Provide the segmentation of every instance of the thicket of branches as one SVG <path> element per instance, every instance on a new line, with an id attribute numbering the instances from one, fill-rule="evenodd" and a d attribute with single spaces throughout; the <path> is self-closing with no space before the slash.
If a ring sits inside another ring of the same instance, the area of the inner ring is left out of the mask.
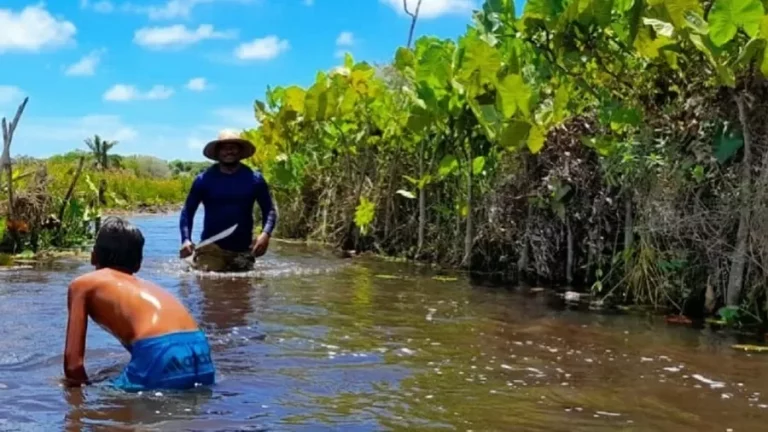
<path id="1" fill-rule="evenodd" d="M 333 241 L 340 246 L 428 260 L 544 282 L 570 284 L 590 290 L 599 298 L 699 311 L 727 304 L 731 312 L 764 316 L 768 227 L 764 221 L 768 176 L 768 153 L 765 148 L 768 17 L 761 1 L 531 0 L 518 17 L 511 0 L 492 0 L 475 13 L 473 26 L 456 41 L 424 37 L 398 50 L 391 65 L 379 69 L 347 58 L 344 66 L 329 73 L 320 72 L 310 88 L 291 87 L 268 89 L 265 102 L 255 102 L 259 127 L 244 134 L 260 147 L 254 162 L 270 178 L 280 209 L 280 235 Z"/>

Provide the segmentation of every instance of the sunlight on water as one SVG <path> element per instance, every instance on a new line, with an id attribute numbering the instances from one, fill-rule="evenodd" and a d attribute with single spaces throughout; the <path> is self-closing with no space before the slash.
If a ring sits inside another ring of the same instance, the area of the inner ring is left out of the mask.
<path id="1" fill-rule="evenodd" d="M 120 371 L 129 357 L 121 345 L 96 326 L 89 326 L 85 365 L 97 385 L 67 390 L 60 385 L 66 311 L 66 286 L 72 278 L 90 269 L 85 261 L 67 260 L 48 266 L 0 272 L 0 330 L 5 335 L 0 353 L 0 430 L 130 430 L 140 424 L 140 430 L 452 430 L 601 431 L 762 430 L 768 415 L 768 357 L 734 352 L 727 339 L 704 331 L 666 327 L 651 319 L 581 314 L 549 308 L 544 297 L 525 297 L 500 290 L 472 287 L 464 280 L 437 280 L 417 269 L 378 262 L 338 259 L 323 249 L 274 243 L 250 273 L 212 274 L 191 271 L 178 256 L 177 218 L 157 216 L 135 218 L 147 238 L 146 261 L 139 275 L 157 282 L 182 299 L 210 338 L 217 371 L 217 385 L 188 392 L 150 392 L 130 395 L 110 388 L 106 381 Z"/>

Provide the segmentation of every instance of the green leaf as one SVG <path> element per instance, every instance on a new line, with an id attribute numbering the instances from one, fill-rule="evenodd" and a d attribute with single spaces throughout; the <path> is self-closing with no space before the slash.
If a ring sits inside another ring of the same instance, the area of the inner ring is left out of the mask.
<path id="1" fill-rule="evenodd" d="M 563 186 L 559 183 L 555 185 L 555 189 L 552 193 L 553 200 L 557 202 L 561 202 L 568 194 L 573 188 L 567 184 Z"/>
<path id="2" fill-rule="evenodd" d="M 716 135 L 713 143 L 714 149 L 715 157 L 721 164 L 726 162 L 729 160 L 743 147 L 744 143 L 743 137 L 732 131 L 726 131 L 723 129 L 720 133 Z"/>
<path id="3" fill-rule="evenodd" d="M 432 117 L 432 113 L 428 110 L 418 106 L 414 106 L 411 110 L 411 114 L 408 119 L 407 126 L 410 130 L 416 133 L 420 133 L 427 129 L 431 123 Z"/>
<path id="4" fill-rule="evenodd" d="M 611 22 L 611 15 L 614 5 L 614 0 L 590 0 L 591 4 L 591 14 L 594 18 L 598 25 L 603 28 L 607 27 Z"/>
<path id="5" fill-rule="evenodd" d="M 700 14 L 689 10 L 685 14 L 685 22 L 686 26 L 698 33 L 704 35 L 709 34 L 709 25 Z"/>
<path id="6" fill-rule="evenodd" d="M 642 18 L 643 11 L 645 10 L 645 0 L 635 0 L 633 5 L 628 15 L 627 19 L 629 23 L 629 35 L 630 33 L 629 42 L 633 44 L 634 43 L 639 31 Z"/>
<path id="7" fill-rule="evenodd" d="M 415 185 L 419 183 L 420 182 L 416 179 L 412 177 L 405 175 L 402 177 L 404 178 L 412 184 Z"/>
<path id="8" fill-rule="evenodd" d="M 420 83 L 425 83 L 439 94 L 444 89 L 448 88 L 453 78 L 453 64 L 454 45 L 435 41 L 425 46 L 416 42 L 419 49 L 416 64 L 416 80 Z"/>
<path id="9" fill-rule="evenodd" d="M 689 38 L 697 49 L 704 53 L 707 58 L 715 69 L 720 82 L 727 86 L 733 87 L 735 84 L 735 74 L 732 68 L 727 67 L 719 62 L 715 57 L 712 44 L 709 38 L 704 39 L 701 35 L 692 33 L 689 34 Z"/>
<path id="10" fill-rule="evenodd" d="M 339 115 L 344 116 L 351 114 L 355 114 L 356 110 L 355 109 L 356 103 L 360 97 L 358 92 L 353 89 L 354 88 L 348 87 L 345 92 L 340 105 L 339 106 Z"/>
<path id="11" fill-rule="evenodd" d="M 507 124 L 502 132 L 500 145 L 509 150 L 518 150 L 527 138 L 531 129 L 531 124 L 527 122 L 514 120 L 508 123 Z"/>
<path id="12" fill-rule="evenodd" d="M 767 42 L 762 54 L 762 58 L 760 62 L 760 69 L 761 73 L 763 76 L 768 78 L 768 44 Z"/>
<path id="13" fill-rule="evenodd" d="M 561 221 L 565 221 L 565 215 L 566 217 L 565 210 L 565 206 L 563 203 L 555 201 L 551 203 L 551 207 L 553 211 L 558 217 Z"/>
<path id="14" fill-rule="evenodd" d="M 655 39 L 652 36 L 649 28 L 644 26 L 638 30 L 634 43 L 635 48 L 637 49 L 638 53 L 650 59 L 655 59 L 659 57 L 660 53 L 659 54 L 660 49 L 672 43 L 671 39 L 662 36 Z"/>
<path id="15" fill-rule="evenodd" d="M 582 137 L 582 143 L 586 146 L 595 150 L 600 155 L 604 157 L 608 156 L 613 153 L 616 148 L 615 144 L 612 140 L 607 137 Z"/>
<path id="16" fill-rule="evenodd" d="M 762 17 L 762 19 L 760 23 L 759 32 L 759 36 L 765 39 L 768 39 L 768 15 Z"/>
<path id="17" fill-rule="evenodd" d="M 530 131 L 527 143 L 529 150 L 532 154 L 538 154 L 543 147 L 546 140 L 546 133 L 540 126 L 536 125 L 530 129 Z"/>
<path id="18" fill-rule="evenodd" d="M 473 175 L 477 175 L 481 173 L 483 170 L 485 166 L 485 161 L 486 163 L 485 157 L 479 156 L 473 160 L 472 167 L 472 171 Z"/>
<path id="19" fill-rule="evenodd" d="M 672 24 L 656 19 L 647 18 L 643 18 L 643 24 L 650 26 L 653 28 L 657 35 L 659 35 L 670 38 L 674 35 L 674 28 Z"/>
<path id="20" fill-rule="evenodd" d="M 760 65 L 760 71 L 764 77 L 768 77 L 768 42 L 766 42 L 762 52 L 761 59 L 759 59 Z M 765 15 L 761 21 L 760 28 L 759 32 L 762 39 L 768 39 L 768 15 Z"/>
<path id="21" fill-rule="evenodd" d="M 499 113 L 494 105 L 479 105 L 478 107 L 476 103 L 470 103 L 470 106 L 475 113 L 479 123 L 480 123 L 487 138 L 491 141 L 495 141 L 498 131 L 503 120 L 499 115 Z"/>
<path id="22" fill-rule="evenodd" d="M 344 66 L 349 69 L 352 69 L 354 66 L 354 60 L 352 56 L 349 52 L 346 52 L 345 55 Z"/>
<path id="23" fill-rule="evenodd" d="M 692 176 L 696 182 L 700 184 L 701 183 L 705 180 L 706 175 L 705 174 L 704 167 L 701 165 L 696 165 L 692 170 L 691 172 Z"/>
<path id="24" fill-rule="evenodd" d="M 719 47 L 730 41 L 736 34 L 739 28 L 742 28 L 750 37 L 754 37 L 758 32 L 764 13 L 763 5 L 760 0 L 716 0 L 709 16 L 710 38 L 714 45 Z"/>
<path id="25" fill-rule="evenodd" d="M 746 67 L 757 55 L 764 51 L 766 42 L 763 38 L 753 38 L 745 45 L 735 63 L 735 65 L 740 66 Z"/>
<path id="26" fill-rule="evenodd" d="M 570 98 L 570 89 L 566 85 L 562 85 L 556 90 L 554 99 L 553 108 L 553 119 L 555 123 L 559 123 L 566 119 L 568 114 L 567 109 Z"/>
<path id="27" fill-rule="evenodd" d="M 742 313 L 740 308 L 736 306 L 726 306 L 718 309 L 718 314 L 727 324 L 731 325 L 736 324 L 740 317 L 741 317 Z"/>
<path id="28" fill-rule="evenodd" d="M 546 22 L 553 22 L 564 10 L 564 1 L 560 0 L 529 0 L 526 4 L 524 10 L 524 16 L 531 18 L 535 18 L 540 19 Z"/>
<path id="29" fill-rule="evenodd" d="M 703 11 L 699 0 L 664 0 L 663 3 L 672 22 L 676 28 L 681 29 L 686 26 L 686 16 L 688 12 L 693 12 L 703 16 Z"/>
<path id="30" fill-rule="evenodd" d="M 506 14 L 514 17 L 515 13 L 515 5 L 513 0 L 487 0 L 483 6 L 484 11 L 487 13 Z"/>
<path id="31" fill-rule="evenodd" d="M 315 83 L 307 92 L 305 98 L 305 111 L 306 115 L 309 119 L 320 120 L 324 119 L 325 106 L 327 103 L 326 89 L 328 88 L 324 79 Z"/>
<path id="32" fill-rule="evenodd" d="M 520 75 L 512 74 L 505 77 L 498 85 L 497 89 L 500 102 L 500 108 L 504 117 L 509 118 L 513 116 L 518 109 L 526 118 L 530 118 L 530 100 L 532 95 L 532 91 L 525 83 Z"/>
<path id="33" fill-rule="evenodd" d="M 635 0 L 615 0 L 614 3 L 616 10 L 621 13 L 629 11 L 633 6 L 635 4 Z"/>
<path id="34" fill-rule="evenodd" d="M 404 47 L 399 47 L 396 53 L 395 60 L 395 68 L 402 72 L 409 68 L 413 68 L 415 64 L 415 59 L 413 51 L 409 49 Z"/>
<path id="35" fill-rule="evenodd" d="M 303 113 L 304 111 L 305 100 L 306 94 L 304 90 L 299 87 L 295 86 L 291 86 L 285 90 L 283 97 L 284 99 L 284 106 L 289 109 L 297 113 Z"/>
<path id="36" fill-rule="evenodd" d="M 451 174 L 457 170 L 459 165 L 458 166 L 458 161 L 454 155 L 447 155 L 443 157 L 439 164 L 438 171 L 438 175 L 441 177 L 445 177 Z"/>
<path id="37" fill-rule="evenodd" d="M 484 40 L 476 36 L 467 36 L 462 40 L 463 56 L 460 57 L 461 65 L 458 76 L 464 83 L 468 85 L 468 90 L 471 95 L 478 95 L 482 90 L 484 84 L 491 83 L 495 81 L 496 74 L 501 66 L 501 56 L 499 51 L 491 46 Z"/>
<path id="38" fill-rule="evenodd" d="M 405 190 L 401 189 L 396 192 L 396 193 L 406 198 L 410 199 L 414 199 L 416 198 L 414 194 L 412 192 Z"/>
<path id="39" fill-rule="evenodd" d="M 355 224 L 360 230 L 363 235 L 365 235 L 369 226 L 373 220 L 375 215 L 375 204 L 367 199 L 366 197 L 360 197 L 360 204 L 357 206 L 355 214 Z"/>

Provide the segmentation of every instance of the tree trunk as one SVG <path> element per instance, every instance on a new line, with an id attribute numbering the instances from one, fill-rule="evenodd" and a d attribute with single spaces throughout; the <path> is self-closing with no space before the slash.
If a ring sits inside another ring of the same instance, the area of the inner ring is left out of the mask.
<path id="1" fill-rule="evenodd" d="M 570 218 L 567 214 L 565 218 L 566 232 L 567 249 L 566 270 L 566 279 L 569 286 L 573 280 L 573 258 L 574 252 L 573 248 L 574 246 L 573 235 L 571 226 L 570 222 Z"/>
<path id="2" fill-rule="evenodd" d="M 73 194 L 78 180 L 81 174 L 85 160 L 85 157 L 81 157 L 78 164 L 78 167 L 70 185 L 64 199 L 59 211 L 59 220 L 61 224 L 59 230 L 64 226 L 64 214 L 71 198 Z"/>
<path id="3" fill-rule="evenodd" d="M 740 121 L 744 138 L 744 151 L 742 177 L 740 187 L 740 198 L 741 208 L 735 248 L 731 260 L 731 265 L 727 290 L 726 301 L 727 306 L 738 306 L 743 285 L 743 279 L 746 263 L 749 230 L 751 202 L 751 153 L 752 141 L 744 95 L 739 95 L 736 99 Z"/>
<path id="4" fill-rule="evenodd" d="M 524 277 L 527 273 L 530 259 L 529 254 L 530 228 L 533 211 L 532 205 L 526 200 L 527 211 L 526 214 L 526 218 L 524 222 L 524 232 L 522 238 L 522 247 L 517 265 L 519 274 Z"/>
<path id="5" fill-rule="evenodd" d="M 634 239 L 633 216 L 632 209 L 631 192 L 626 191 L 625 195 L 625 204 L 624 231 L 624 251 L 627 252 L 630 250 L 633 245 Z"/>
<path id="6" fill-rule="evenodd" d="M 425 232 L 426 214 L 426 191 L 424 187 L 419 190 L 419 218 L 418 235 L 418 239 L 417 256 L 420 256 L 423 248 Z"/>
<path id="7" fill-rule="evenodd" d="M 15 222 L 14 200 L 12 172 L 12 164 L 10 154 L 10 147 L 12 143 L 14 133 L 29 99 L 27 96 L 19 106 L 15 115 L 9 125 L 4 117 L 1 121 L 3 137 L 3 151 L 0 160 L 0 167 L 4 167 L 7 171 L 8 193 L 9 197 L 8 202 L 8 213 L 7 218 L 8 222 Z M 16 231 L 12 230 L 10 233 L 12 241 L 12 251 L 15 253 L 18 245 L 18 236 Z"/>
<path id="8" fill-rule="evenodd" d="M 472 203 L 473 195 L 473 189 L 472 156 L 470 151 L 470 156 L 468 160 L 467 195 L 467 214 L 464 245 L 464 256 L 462 262 L 462 266 L 469 266 L 470 264 L 473 241 L 473 201 Z"/>
<path id="9" fill-rule="evenodd" d="M 418 231 L 417 254 L 417 258 L 420 256 L 423 248 L 426 217 L 426 209 L 425 184 L 421 184 L 419 191 L 419 220 Z M 421 182 L 424 177 L 424 140 L 422 140 L 419 156 L 419 181 Z"/>

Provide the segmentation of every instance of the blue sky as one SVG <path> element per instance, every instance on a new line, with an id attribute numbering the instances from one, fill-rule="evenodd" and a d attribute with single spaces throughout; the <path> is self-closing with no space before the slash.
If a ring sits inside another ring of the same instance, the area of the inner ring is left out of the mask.
<path id="1" fill-rule="evenodd" d="M 31 97 L 13 142 L 12 155 L 24 154 L 41 157 L 85 147 L 82 140 L 94 134 L 121 142 L 114 150 L 122 154 L 149 154 L 168 159 L 202 160 L 201 146 L 223 128 L 241 129 L 257 126 L 252 113 L 253 99 L 263 99 L 267 85 L 309 85 L 318 70 L 329 70 L 341 63 L 343 51 L 350 51 L 357 60 L 389 62 L 397 47 L 406 43 L 410 19 L 402 13 L 402 0 L 134 0 L 61 0 L 42 2 L 3 0 L 0 10 L 0 116 L 11 117 L 24 96 Z M 453 38 L 463 33 L 479 0 L 424 0 L 416 34 Z"/>

